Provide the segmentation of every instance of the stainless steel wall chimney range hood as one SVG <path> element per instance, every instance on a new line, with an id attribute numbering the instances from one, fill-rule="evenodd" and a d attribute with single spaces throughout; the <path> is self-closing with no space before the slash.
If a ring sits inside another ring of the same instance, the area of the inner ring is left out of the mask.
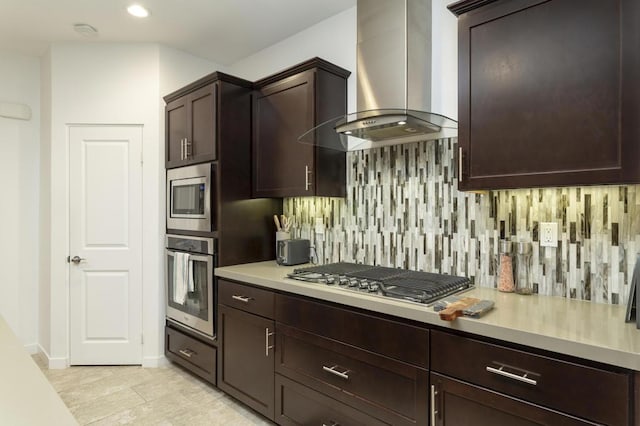
<path id="1" fill-rule="evenodd" d="M 299 138 L 300 142 L 346 151 L 365 149 L 396 144 L 448 137 L 457 135 L 457 121 L 431 111 L 432 47 L 432 0 L 357 0 L 357 112 L 334 118 L 307 132 Z"/>

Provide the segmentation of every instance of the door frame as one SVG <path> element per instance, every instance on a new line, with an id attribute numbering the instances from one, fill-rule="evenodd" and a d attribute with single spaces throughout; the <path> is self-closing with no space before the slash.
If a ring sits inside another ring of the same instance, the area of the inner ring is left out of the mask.
<path id="1" fill-rule="evenodd" d="M 70 127 L 105 126 L 137 126 L 142 128 L 142 214 L 144 219 L 142 227 L 142 295 L 143 367 L 157 367 L 169 363 L 164 356 L 164 304 L 162 251 L 164 246 L 164 198 L 163 155 L 159 142 L 162 136 L 157 121 L 145 120 L 141 122 L 68 122 L 61 126 L 49 128 L 50 134 L 41 138 L 46 145 L 48 135 L 51 142 L 42 158 L 45 162 L 49 153 L 51 163 L 43 164 L 42 171 L 45 177 L 50 177 L 48 184 L 40 189 L 46 193 L 41 217 L 42 235 L 42 245 L 49 248 L 41 253 L 40 292 L 40 327 L 48 327 L 48 336 L 39 338 L 39 350 L 46 356 L 50 370 L 69 367 L 70 333 L 70 271 L 66 260 L 70 247 L 70 193 L 69 189 L 70 147 Z"/>
<path id="2" fill-rule="evenodd" d="M 73 176 L 82 181 L 83 161 L 83 154 L 87 148 L 83 146 L 83 138 L 88 135 L 116 143 L 121 140 L 135 141 L 128 144 L 127 168 L 128 172 L 127 185 L 130 196 L 129 212 L 136 214 L 127 217 L 128 241 L 129 254 L 125 257 L 131 262 L 129 266 L 127 298 L 130 303 L 127 313 L 129 326 L 135 325 L 135 330 L 129 329 L 127 348 L 123 348 L 125 353 L 132 356 L 123 356 L 123 352 L 108 350 L 102 354 L 89 350 L 80 342 L 81 338 L 76 330 L 74 341 L 73 336 L 74 323 L 69 322 L 69 364 L 74 361 L 74 365 L 117 365 L 123 362 L 127 365 L 142 365 L 143 354 L 141 337 L 142 333 L 143 304 L 142 225 L 144 220 L 142 191 L 143 187 L 142 170 L 142 145 L 143 126 L 129 125 L 89 125 L 87 126 L 69 126 L 69 177 Z M 74 318 L 74 308 L 76 323 L 86 307 L 82 301 L 82 289 L 89 277 L 77 270 L 75 276 L 76 282 L 70 283 L 75 268 L 83 268 L 70 262 L 69 257 L 77 255 L 90 257 L 91 250 L 84 247 L 76 247 L 71 251 L 72 233 L 75 234 L 75 242 L 81 245 L 82 225 L 75 223 L 84 216 L 81 212 L 73 210 L 71 203 L 72 183 L 69 179 L 69 254 L 67 258 L 69 289 L 69 319 Z M 84 192 L 81 187 L 75 186 L 76 197 L 74 205 L 81 210 L 83 196 L 78 192 Z M 120 357 L 111 358 L 108 354 L 116 354 L 120 352 Z M 75 218 L 74 227 L 70 226 L 72 214 Z M 72 152 L 71 146 L 72 142 L 76 144 Z M 72 163 L 73 158 L 81 164 Z M 77 133 L 72 140 L 71 136 L 73 132 Z M 122 343 L 111 342 L 111 346 Z M 71 304 L 75 299 L 76 305 Z M 104 180 L 110 180 L 108 176 Z"/>

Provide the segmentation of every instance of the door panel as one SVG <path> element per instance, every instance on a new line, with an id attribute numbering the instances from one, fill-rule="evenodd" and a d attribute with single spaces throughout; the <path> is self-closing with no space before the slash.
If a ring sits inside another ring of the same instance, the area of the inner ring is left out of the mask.
<path id="1" fill-rule="evenodd" d="M 216 93 L 217 85 L 213 84 L 196 91 L 190 95 L 189 101 L 191 110 L 191 126 L 187 149 L 188 159 L 198 161 L 196 162 L 212 161 L 216 159 Z"/>
<path id="2" fill-rule="evenodd" d="M 308 71 L 261 89 L 255 100 L 254 181 L 255 197 L 295 196 L 314 195 L 314 147 L 310 145 L 300 144 L 297 138 L 314 126 L 314 71 Z M 307 173 L 311 180 L 307 186 Z"/>
<path id="3" fill-rule="evenodd" d="M 174 167 L 181 164 L 184 154 L 183 149 L 183 140 L 187 137 L 188 123 L 186 96 L 169 103 L 166 107 L 166 138 L 166 167 Z"/>
<path id="4" fill-rule="evenodd" d="M 106 338 L 114 340 L 126 340 L 128 335 L 128 316 L 114 316 L 112 312 L 119 312 L 126 311 L 128 306 L 128 291 L 129 283 L 127 271 L 99 272 L 85 272 L 83 287 L 84 293 L 83 298 L 86 302 L 83 314 L 86 329 L 83 337 L 85 341 Z M 101 306 L 109 306 L 110 310 L 105 310 Z"/>
<path id="5" fill-rule="evenodd" d="M 141 235 L 142 176 L 141 171 L 142 128 L 138 126 L 72 126 L 70 130 L 70 257 L 79 256 L 82 261 L 70 264 L 70 364 L 140 364 L 142 360 L 141 329 L 142 304 Z"/>

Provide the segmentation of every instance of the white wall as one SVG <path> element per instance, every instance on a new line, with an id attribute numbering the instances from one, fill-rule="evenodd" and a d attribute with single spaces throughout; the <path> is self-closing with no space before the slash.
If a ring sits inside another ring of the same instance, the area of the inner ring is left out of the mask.
<path id="1" fill-rule="evenodd" d="M 38 341 L 41 351 L 48 355 L 50 351 L 51 343 L 50 319 L 51 313 L 51 289 L 50 285 L 51 259 L 51 238 L 51 158 L 51 90 L 51 54 L 49 50 L 41 59 L 41 73 L 40 80 L 41 102 L 40 169 L 40 218 L 39 241 L 40 245 L 39 258 L 39 296 L 38 300 L 39 314 Z"/>
<path id="2" fill-rule="evenodd" d="M 354 7 L 321 22 L 297 34 L 233 64 L 229 68 L 229 73 L 248 80 L 254 81 L 272 74 L 296 64 L 317 56 L 353 72 L 348 81 L 348 112 L 356 111 L 356 89 L 355 82 L 356 60 L 356 8 Z"/>
<path id="3" fill-rule="evenodd" d="M 51 341 L 48 355 L 50 367 L 65 367 L 68 361 L 68 312 L 68 265 L 65 259 L 68 253 L 69 226 L 68 221 L 68 152 L 67 125 L 71 123 L 138 124 L 143 125 L 143 211 L 145 227 L 143 231 L 143 298 L 159 299 L 162 287 L 157 273 L 161 259 L 157 257 L 158 235 L 158 185 L 157 181 L 161 138 L 159 131 L 157 110 L 159 81 L 158 72 L 158 46 L 150 44 L 60 44 L 51 46 L 51 133 L 50 144 L 51 153 L 50 188 L 51 203 L 50 264 L 50 323 Z M 161 356 L 157 349 L 159 337 L 157 308 L 143 309 L 143 329 L 147 339 L 144 346 L 144 356 L 153 358 L 149 362 Z"/>
<path id="4" fill-rule="evenodd" d="M 143 287 L 143 366 L 157 366 L 164 358 L 163 322 L 164 314 L 163 254 L 164 238 L 164 124 L 162 95 L 214 70 L 214 65 L 199 58 L 153 44 L 56 44 L 50 48 L 50 62 L 51 130 L 49 139 L 43 142 L 50 144 L 50 185 L 48 189 L 50 198 L 50 241 L 49 252 L 50 282 L 50 298 L 42 297 L 49 306 L 50 346 L 44 349 L 48 352 L 50 367 L 65 367 L 68 362 L 68 311 L 68 265 L 65 260 L 69 246 L 68 201 L 68 154 L 67 125 L 71 123 L 138 124 L 143 126 Z M 43 306 L 42 312 L 46 312 L 47 306 Z"/>
<path id="5" fill-rule="evenodd" d="M 455 120 L 458 116 L 457 79 L 458 75 L 457 60 L 458 53 L 457 44 L 457 18 L 445 7 L 451 0 L 432 0 L 432 32 L 433 36 L 432 53 L 432 110 Z"/>
<path id="6" fill-rule="evenodd" d="M 38 277 L 39 181 L 40 95 L 39 90 L 40 63 L 39 58 L 8 53 L 0 53 L 0 102 L 22 103 L 29 105 L 32 110 L 32 120 L 26 121 L 0 117 L 0 180 L 3 184 L 0 213 L 0 270 L 3 274 L 0 278 L 0 314 L 30 351 L 36 350 L 38 322 Z"/>

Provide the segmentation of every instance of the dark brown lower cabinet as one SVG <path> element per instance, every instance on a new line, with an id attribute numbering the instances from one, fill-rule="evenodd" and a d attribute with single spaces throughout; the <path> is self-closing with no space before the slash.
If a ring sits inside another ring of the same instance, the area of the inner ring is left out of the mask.
<path id="1" fill-rule="evenodd" d="M 165 329 L 165 354 L 167 358 L 187 369 L 209 382 L 216 385 L 216 355 L 217 351 L 215 347 L 204 343 L 176 329 L 167 326 Z"/>
<path id="2" fill-rule="evenodd" d="M 334 426 L 343 425 L 368 426 L 389 425 L 353 408 L 339 402 L 316 391 L 278 374 L 275 375 L 276 394 L 276 412 L 275 421 L 281 425 L 317 425 Z"/>
<path id="3" fill-rule="evenodd" d="M 431 373 L 431 387 L 433 406 L 431 414 L 432 420 L 432 426 L 522 426 L 545 425 L 553 426 L 572 425 L 593 425 L 598 424 L 582 420 L 501 394 L 479 386 L 473 385 L 435 373 Z"/>
<path id="4" fill-rule="evenodd" d="M 222 390 L 271 420 L 274 418 L 274 368 L 273 341 L 274 321 L 230 307 L 220 305 L 218 319 L 218 335 L 220 351 L 218 358 L 218 387 Z"/>
<path id="5" fill-rule="evenodd" d="M 426 425 L 428 417 L 428 373 L 426 369 L 422 369 L 375 353 L 278 323 L 277 330 L 276 372 L 317 391 L 327 397 L 365 413 L 384 424 L 405 425 Z"/>

